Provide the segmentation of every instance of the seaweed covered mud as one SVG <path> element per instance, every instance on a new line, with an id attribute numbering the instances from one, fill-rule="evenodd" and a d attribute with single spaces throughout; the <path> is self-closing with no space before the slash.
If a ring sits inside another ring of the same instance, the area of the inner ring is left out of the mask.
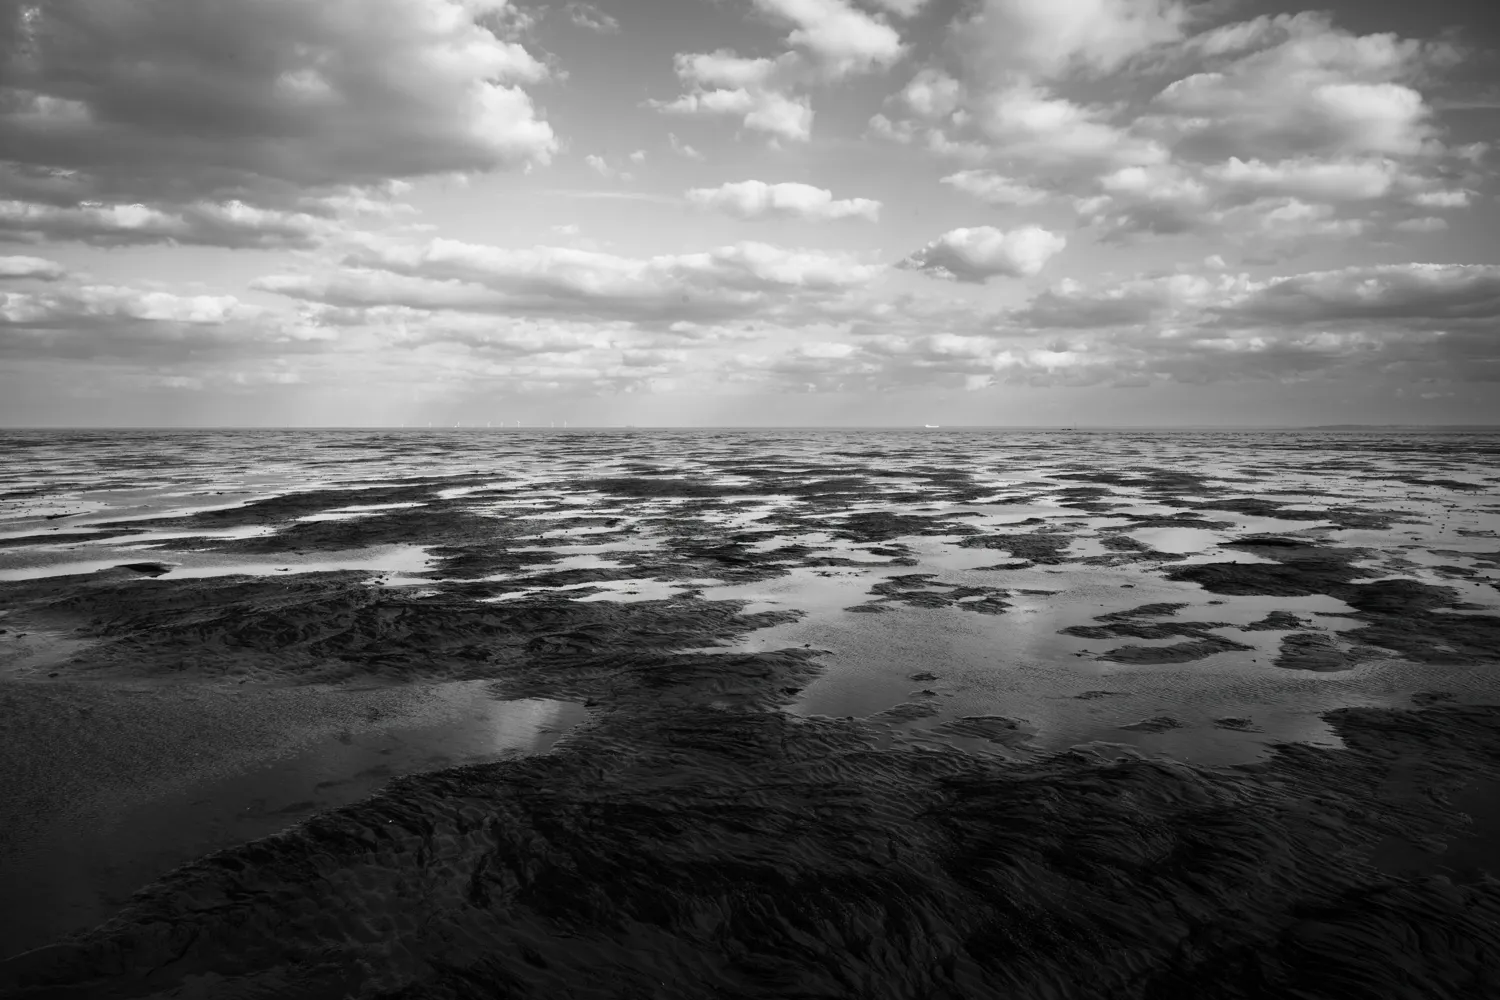
<path id="1" fill-rule="evenodd" d="M 1500 438 L 1474 434 L 863 432 L 376 432 L 8 433 L 0 509 L 0 995 L 21 997 L 550 998 L 1500 998 Z"/>

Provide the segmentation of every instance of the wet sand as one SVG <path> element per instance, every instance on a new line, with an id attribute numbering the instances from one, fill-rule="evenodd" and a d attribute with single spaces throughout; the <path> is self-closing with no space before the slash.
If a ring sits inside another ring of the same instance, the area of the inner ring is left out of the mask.
<path id="1" fill-rule="evenodd" d="M 321 811 L 362 800 L 397 775 L 545 751 L 559 735 L 588 715 L 581 705 L 540 699 L 498 701 L 481 682 L 355 690 L 328 686 L 291 688 L 128 681 L 79 683 L 54 680 L 51 684 L 0 682 L 0 710 L 6 723 L 0 736 L 0 792 L 5 822 L 0 827 L 0 897 L 23 904 L 0 909 L 0 937 L 12 952 L 45 944 L 67 932 L 95 925 L 117 912 L 135 891 L 186 862 L 281 831 Z"/>
<path id="2" fill-rule="evenodd" d="M 666 434 L 345 434 L 32 436 L 10 441 L 31 458 L 0 478 L 0 703 L 5 715 L 0 891 L 23 904 L 1 929 L 0 991 L 22 996 L 695 997 L 1479 997 L 1500 994 L 1500 816 L 1492 807 L 1500 781 L 1500 521 L 1494 439 L 1480 435 Z"/>

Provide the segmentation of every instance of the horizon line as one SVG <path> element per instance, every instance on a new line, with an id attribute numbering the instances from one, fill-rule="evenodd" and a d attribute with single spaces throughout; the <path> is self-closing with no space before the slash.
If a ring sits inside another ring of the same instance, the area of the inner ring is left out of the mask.
<path id="1" fill-rule="evenodd" d="M 1433 424 L 1388 423 L 1284 424 L 1063 424 L 1018 425 L 1008 424 L 951 424 L 935 425 L 913 424 L 880 425 L 868 424 L 779 424 L 775 425 L 729 424 L 579 424 L 564 426 L 548 424 L 502 424 L 498 426 L 471 424 L 442 425 L 360 424 L 255 425 L 251 424 L 161 425 L 82 425 L 56 424 L 0 425 L 0 433 L 15 431 L 169 431 L 192 432 L 215 431 L 483 431 L 550 430 L 563 431 L 586 430 L 735 430 L 754 431 L 799 430 L 890 431 L 911 430 L 1117 431 L 1132 430 L 1186 431 L 1190 430 L 1247 431 L 1378 430 L 1404 429 L 1429 430 L 1500 430 L 1500 423 L 1455 423 Z"/>

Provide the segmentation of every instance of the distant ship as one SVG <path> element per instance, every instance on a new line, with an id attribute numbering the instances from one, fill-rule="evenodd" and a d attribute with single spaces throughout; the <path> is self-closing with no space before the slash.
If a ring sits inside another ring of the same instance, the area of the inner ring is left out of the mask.
<path id="1" fill-rule="evenodd" d="M 924 428 L 932 429 L 939 428 L 941 425 L 931 424 L 924 424 Z"/>

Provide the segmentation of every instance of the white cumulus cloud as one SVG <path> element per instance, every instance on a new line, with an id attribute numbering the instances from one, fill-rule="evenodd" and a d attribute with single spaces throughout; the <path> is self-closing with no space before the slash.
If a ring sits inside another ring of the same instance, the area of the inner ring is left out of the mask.
<path id="1" fill-rule="evenodd" d="M 859 218 L 874 222 L 878 220 L 881 202 L 866 198 L 835 199 L 831 191 L 800 183 L 782 183 L 770 184 L 756 180 L 726 183 L 716 188 L 695 188 L 686 193 L 687 201 L 696 206 L 744 219 L 787 217 L 818 221 Z"/>
<path id="2" fill-rule="evenodd" d="M 56 262 L 32 256 L 0 256 L 0 279 L 15 279 L 32 278 L 47 281 L 59 280 L 67 274 L 66 269 Z"/>
<path id="3" fill-rule="evenodd" d="M 941 178 L 941 182 L 984 202 L 995 205 L 1025 206 L 1039 203 L 1048 197 L 1047 192 L 992 171 L 973 169 L 956 172 Z"/>
<path id="4" fill-rule="evenodd" d="M 952 229 L 904 259 L 898 266 L 961 282 L 981 283 L 996 277 L 1027 277 L 1037 275 L 1050 259 L 1066 247 L 1065 237 L 1039 227 L 1030 226 L 1004 231 L 990 226 Z"/>
<path id="5" fill-rule="evenodd" d="M 809 53 L 830 77 L 834 78 L 886 68 L 902 58 L 906 50 L 897 31 L 878 17 L 863 12 L 843 0 L 754 0 L 755 5 L 765 13 L 795 26 L 786 39 L 789 43 Z"/>
<path id="6" fill-rule="evenodd" d="M 961 43 L 970 48 L 974 61 L 984 63 L 992 72 L 1017 74 L 1040 79 L 1056 78 L 1072 70 L 1103 73 L 1117 69 L 1130 58 L 1154 46 L 1180 39 L 1189 20 L 1189 6 L 1180 0 L 983 0 L 975 14 L 961 24 L 958 33 Z"/>

